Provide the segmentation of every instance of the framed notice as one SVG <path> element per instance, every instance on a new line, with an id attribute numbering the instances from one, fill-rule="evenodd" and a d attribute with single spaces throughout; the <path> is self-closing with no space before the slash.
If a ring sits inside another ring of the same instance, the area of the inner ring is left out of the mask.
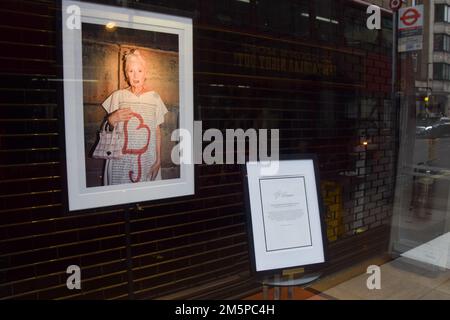
<path id="1" fill-rule="evenodd" d="M 192 54 L 192 19 L 140 10 L 63 0 L 62 7 L 65 139 L 66 143 L 67 175 L 69 210 L 76 210 L 146 201 L 194 194 L 194 169 L 192 156 L 180 154 L 173 160 L 174 151 L 178 150 L 177 132 L 184 130 L 193 133 L 193 77 Z"/>
<path id="2" fill-rule="evenodd" d="M 262 272 L 324 263 L 326 259 L 323 217 L 321 213 L 320 196 L 318 190 L 318 180 L 314 158 L 302 159 L 282 160 L 277 164 L 278 170 L 266 171 L 264 163 L 256 162 L 247 162 L 245 167 L 246 175 L 246 186 L 247 208 L 249 218 L 249 227 L 250 245 L 253 265 L 255 272 Z"/>

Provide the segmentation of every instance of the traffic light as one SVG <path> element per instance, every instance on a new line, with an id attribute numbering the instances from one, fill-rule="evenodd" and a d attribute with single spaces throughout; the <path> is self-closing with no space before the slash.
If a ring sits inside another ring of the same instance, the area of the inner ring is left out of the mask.
<path id="1" fill-rule="evenodd" d="M 423 100 L 424 102 L 425 108 L 429 108 L 430 104 L 430 99 L 431 101 L 430 95 L 426 95 L 428 96 L 425 96 Z"/>
<path id="2" fill-rule="evenodd" d="M 421 95 L 416 98 L 416 101 L 420 102 L 420 104 L 427 108 L 430 106 L 431 100 L 431 95 Z"/>

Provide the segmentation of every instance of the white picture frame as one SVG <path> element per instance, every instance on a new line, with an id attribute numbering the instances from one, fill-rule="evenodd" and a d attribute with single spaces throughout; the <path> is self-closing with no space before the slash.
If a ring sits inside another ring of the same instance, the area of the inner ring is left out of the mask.
<path id="1" fill-rule="evenodd" d="M 84 96 L 83 87 L 90 81 L 100 81 L 96 79 L 89 79 L 83 78 L 83 44 L 82 38 L 83 28 L 87 26 L 97 27 L 105 27 L 109 22 L 115 29 L 130 30 L 130 35 L 143 34 L 142 38 L 150 32 L 169 37 L 178 37 L 178 68 L 174 68 L 178 75 L 178 94 L 179 101 L 177 118 L 178 128 L 193 132 L 193 72 L 192 19 L 188 18 L 126 8 L 63 0 L 62 5 L 63 76 L 64 84 L 65 151 L 66 157 L 68 205 L 70 211 L 141 202 L 182 196 L 194 194 L 194 170 L 193 161 L 191 153 L 181 154 L 178 177 L 174 178 L 124 184 L 88 186 L 86 160 L 89 156 L 85 144 L 85 127 Z"/>
<path id="2" fill-rule="evenodd" d="M 319 265 L 326 262 L 326 241 L 323 218 L 318 190 L 318 181 L 314 159 L 294 159 L 292 160 L 280 160 L 277 165 L 278 171 L 270 173 L 267 169 L 267 164 L 259 162 L 247 162 L 245 166 L 246 179 L 245 183 L 247 210 L 249 221 L 249 238 L 252 261 L 254 272 L 261 273 L 311 265 Z"/>

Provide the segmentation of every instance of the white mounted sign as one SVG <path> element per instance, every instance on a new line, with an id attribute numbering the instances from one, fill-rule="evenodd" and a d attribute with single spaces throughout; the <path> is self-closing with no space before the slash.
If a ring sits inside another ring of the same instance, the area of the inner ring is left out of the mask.
<path id="1" fill-rule="evenodd" d="M 398 26 L 399 36 L 398 51 L 401 52 L 417 51 L 422 49 L 423 45 L 423 36 L 424 6 L 419 4 L 418 6 L 403 8 L 399 10 L 398 17 Z"/>
<path id="2" fill-rule="evenodd" d="M 251 225 L 250 240 L 253 256 L 254 267 L 257 272 L 289 268 L 321 263 L 325 263 L 324 236 L 322 218 L 319 205 L 318 184 L 316 178 L 314 160 L 310 159 L 303 160 L 284 160 L 279 162 L 279 169 L 277 173 L 268 175 L 264 173 L 264 166 L 259 162 L 250 162 L 246 163 L 247 181 L 247 202 Z"/>

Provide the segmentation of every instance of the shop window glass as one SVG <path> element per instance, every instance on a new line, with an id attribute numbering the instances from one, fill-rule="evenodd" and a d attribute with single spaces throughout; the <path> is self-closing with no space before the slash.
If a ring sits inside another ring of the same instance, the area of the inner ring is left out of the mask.
<path id="1" fill-rule="evenodd" d="M 292 7 L 294 26 L 294 32 L 296 36 L 304 37 L 308 37 L 310 32 L 310 13 L 308 1 L 302 1 L 298 3 L 294 3 Z"/>
<path id="2" fill-rule="evenodd" d="M 376 44 L 377 42 L 379 31 L 369 30 L 366 26 L 366 19 L 365 12 L 358 11 L 351 8 L 346 8 L 345 13 L 345 38 L 347 45 L 354 46 L 360 46 L 364 43 Z M 382 33 L 385 35 L 386 45 L 392 44 L 392 34 L 390 35 L 388 34 L 393 32 L 386 30 Z"/>
<path id="3" fill-rule="evenodd" d="M 318 36 L 321 40 L 328 41 L 336 42 L 338 37 L 338 33 L 340 23 L 337 16 L 337 5 L 336 1 L 330 0 L 319 0 L 315 2 L 315 16 L 317 28 Z"/>

